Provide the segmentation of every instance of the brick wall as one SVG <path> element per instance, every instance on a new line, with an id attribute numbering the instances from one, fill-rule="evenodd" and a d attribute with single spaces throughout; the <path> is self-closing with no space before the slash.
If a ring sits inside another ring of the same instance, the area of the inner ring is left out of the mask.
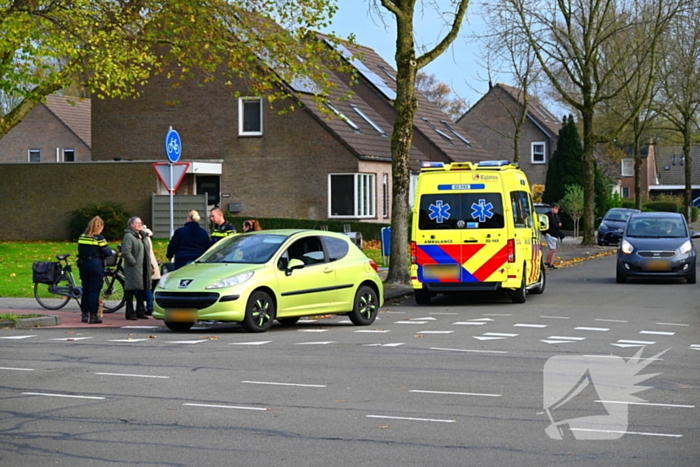
<path id="1" fill-rule="evenodd" d="M 139 163 L 115 162 L 55 164 L 45 163 L 0 163 L 0 198 L 3 202 L 3 222 L 0 222 L 0 241 L 11 241 L 64 240 L 68 238 L 68 225 L 72 211 L 95 203 L 108 201 L 122 204 L 128 213 L 140 216 L 146 224 L 151 224 L 151 196 L 159 183 L 151 165 L 153 161 Z"/>

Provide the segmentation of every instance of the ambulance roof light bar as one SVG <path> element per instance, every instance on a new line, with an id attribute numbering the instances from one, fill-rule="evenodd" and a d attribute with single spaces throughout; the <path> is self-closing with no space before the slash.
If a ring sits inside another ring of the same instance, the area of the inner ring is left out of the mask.
<path id="1" fill-rule="evenodd" d="M 506 160 L 499 160 L 495 161 L 481 161 L 478 163 L 478 167 L 500 167 L 511 164 L 511 162 Z"/>

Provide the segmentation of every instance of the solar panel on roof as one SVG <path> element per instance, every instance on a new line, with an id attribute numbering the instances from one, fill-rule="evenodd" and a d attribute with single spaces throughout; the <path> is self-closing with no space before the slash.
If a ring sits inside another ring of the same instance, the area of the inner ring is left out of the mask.
<path id="1" fill-rule="evenodd" d="M 340 44 L 335 45 L 327 41 L 332 46 L 336 47 L 341 53 L 360 73 L 363 77 L 369 81 L 386 97 L 391 100 L 395 100 L 396 96 L 396 92 L 386 84 L 386 82 L 378 75 L 369 69 L 363 62 L 356 58 L 353 58 L 352 53 L 344 46 Z"/>
<path id="2" fill-rule="evenodd" d="M 388 70 L 383 66 L 382 65 L 378 65 L 379 68 L 390 78 L 395 82 L 396 82 L 396 77 Z"/>

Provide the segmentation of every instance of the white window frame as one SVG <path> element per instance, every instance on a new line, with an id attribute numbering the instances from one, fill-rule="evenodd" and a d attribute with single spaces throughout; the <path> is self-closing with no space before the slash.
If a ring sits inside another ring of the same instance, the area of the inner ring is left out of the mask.
<path id="1" fill-rule="evenodd" d="M 328 175 L 328 212 L 329 218 L 376 218 L 376 174 L 360 173 L 333 173 Z M 335 215 L 332 212 L 332 178 L 335 176 L 347 176 L 349 175 L 353 176 L 353 214 Z"/>
<path id="2" fill-rule="evenodd" d="M 631 158 L 626 158 L 619 161 L 621 162 L 620 173 L 622 177 L 630 177 L 634 176 L 634 160 Z"/>
<path id="3" fill-rule="evenodd" d="M 546 142 L 542 141 L 536 141 L 531 143 L 531 164 L 546 164 Z M 536 152 L 536 147 L 541 145 L 542 151 L 540 152 Z M 541 160 L 536 160 L 536 155 L 541 156 Z"/>
<path id="4" fill-rule="evenodd" d="M 239 136 L 263 136 L 263 114 L 262 99 L 258 97 L 239 97 L 238 102 L 238 122 Z M 245 103 L 250 104 L 251 101 L 257 101 L 260 107 L 260 131 L 244 131 L 244 123 Z"/>
<path id="5" fill-rule="evenodd" d="M 62 151 L 62 161 L 65 162 L 66 162 L 66 152 L 72 152 L 73 156 L 73 161 L 71 162 L 75 162 L 76 160 L 76 154 L 75 149 L 71 148 L 64 148 Z"/>
<path id="6" fill-rule="evenodd" d="M 629 199 L 630 197 L 631 191 L 629 187 L 623 187 L 622 186 L 621 191 L 622 198 Z"/>
<path id="7" fill-rule="evenodd" d="M 382 206 L 383 204 L 382 210 L 383 218 L 388 218 L 390 211 L 390 192 L 389 177 L 386 173 L 382 175 Z"/>
<path id="8" fill-rule="evenodd" d="M 41 150 L 39 149 L 29 149 L 28 152 L 28 162 L 41 162 Z M 38 156 L 38 161 L 32 161 L 32 153 L 37 153 L 39 157 Z"/>

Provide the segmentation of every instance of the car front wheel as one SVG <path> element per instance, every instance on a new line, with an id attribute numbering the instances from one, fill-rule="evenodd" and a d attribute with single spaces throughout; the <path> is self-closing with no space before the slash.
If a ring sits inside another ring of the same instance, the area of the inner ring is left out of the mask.
<path id="1" fill-rule="evenodd" d="M 166 321 L 165 324 L 169 329 L 175 332 L 184 332 L 189 330 L 194 324 L 193 322 L 170 322 Z"/>
<path id="2" fill-rule="evenodd" d="M 276 308 L 272 299 L 268 293 L 263 291 L 254 291 L 251 295 L 248 301 L 246 309 L 246 313 L 242 323 L 243 328 L 248 332 L 264 332 L 269 330 L 276 316 Z"/>
<path id="3" fill-rule="evenodd" d="M 524 268 L 523 272 L 523 276 L 522 283 L 520 287 L 510 292 L 511 299 L 513 303 L 525 303 L 526 301 L 527 290 L 526 289 L 526 271 Z"/>
<path id="4" fill-rule="evenodd" d="M 693 265 L 692 271 L 686 278 L 687 283 L 690 284 L 696 284 L 696 270 L 694 266 Z"/>
<path id="5" fill-rule="evenodd" d="M 377 317 L 379 306 L 379 301 L 378 296 L 374 289 L 363 284 L 358 290 L 355 297 L 353 310 L 350 312 L 349 317 L 352 322 L 356 325 L 369 325 L 373 323 Z"/>
<path id="6" fill-rule="evenodd" d="M 627 276 L 623 273 L 622 273 L 618 270 L 616 273 L 616 282 L 621 284 L 626 282 L 627 278 Z"/>

